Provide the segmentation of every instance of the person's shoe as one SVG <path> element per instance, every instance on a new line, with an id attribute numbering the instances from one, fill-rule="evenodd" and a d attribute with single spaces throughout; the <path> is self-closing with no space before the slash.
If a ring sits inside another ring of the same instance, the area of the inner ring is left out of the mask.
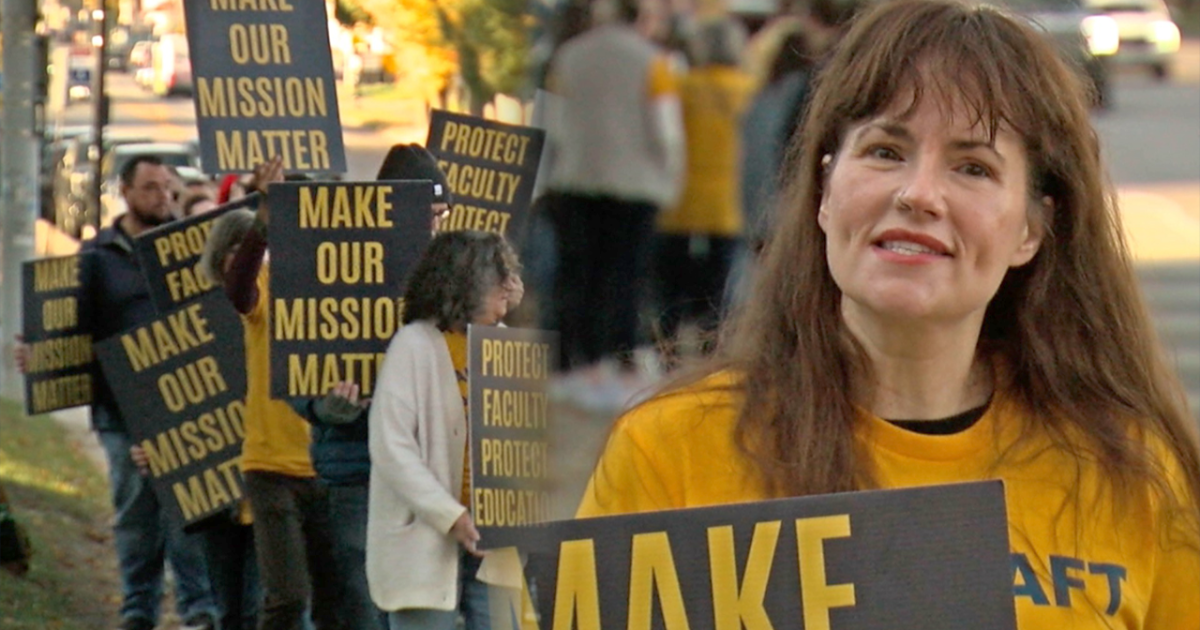
<path id="1" fill-rule="evenodd" d="M 118 628 L 118 630 L 154 630 L 155 624 L 151 621 L 143 617 L 138 617 L 137 616 L 124 618 Z"/>
<path id="2" fill-rule="evenodd" d="M 215 621 L 212 615 L 206 612 L 200 612 L 191 615 L 184 620 L 180 630 L 215 630 Z"/>

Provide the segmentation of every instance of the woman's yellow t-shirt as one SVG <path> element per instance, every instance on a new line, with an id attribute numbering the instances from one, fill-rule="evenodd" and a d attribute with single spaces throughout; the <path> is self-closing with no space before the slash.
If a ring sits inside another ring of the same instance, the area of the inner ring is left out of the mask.
<path id="1" fill-rule="evenodd" d="M 467 370 L 467 336 L 461 333 L 452 331 L 445 331 L 444 335 L 455 372 L 460 393 L 463 401 L 468 433 L 464 448 L 464 465 L 460 498 L 462 505 L 469 507 L 471 486 L 470 473 L 470 417 L 468 401 L 469 392 Z"/>
<path id="2" fill-rule="evenodd" d="M 1022 443 L 1019 452 L 1000 455 L 1024 427 L 1036 425 L 1028 413 L 999 392 L 979 422 L 958 434 L 935 436 L 908 431 L 864 412 L 860 418 L 859 434 L 874 459 L 878 483 L 886 489 L 1000 478 L 1005 481 L 1016 610 L 1020 630 L 1103 629 L 1130 630 L 1195 630 L 1200 627 L 1200 538 L 1192 524 L 1147 505 L 1115 504 L 1098 467 L 1078 459 L 1035 430 L 1033 440 Z M 730 375 L 717 375 L 699 384 L 638 407 L 618 422 L 584 494 L 577 516 L 586 517 L 755 501 L 771 498 L 733 437 L 738 411 L 737 393 L 719 389 L 733 383 Z M 1181 474 L 1164 455 L 1165 467 L 1181 482 Z M 1072 502 L 1070 497 L 1099 497 L 1099 503 Z"/>

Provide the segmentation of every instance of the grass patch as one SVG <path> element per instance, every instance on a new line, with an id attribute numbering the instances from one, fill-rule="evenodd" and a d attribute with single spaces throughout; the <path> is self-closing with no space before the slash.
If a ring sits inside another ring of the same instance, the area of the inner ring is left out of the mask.
<path id="1" fill-rule="evenodd" d="M 30 536 L 33 549 L 30 571 L 22 578 L 0 570 L 0 627 L 13 630 L 89 630 L 116 626 L 119 588 L 111 540 L 109 491 L 105 477 L 70 444 L 66 430 L 48 416 L 27 417 L 12 401 L 0 400 L 0 481 L 7 491 L 14 515 Z"/>

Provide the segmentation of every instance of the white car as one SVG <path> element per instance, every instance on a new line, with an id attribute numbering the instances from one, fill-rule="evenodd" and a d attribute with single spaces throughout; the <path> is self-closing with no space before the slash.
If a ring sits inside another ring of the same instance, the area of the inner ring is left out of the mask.
<path id="1" fill-rule="evenodd" d="M 1110 63 L 1121 65 L 1134 65 L 1148 68 L 1156 79 L 1164 79 L 1168 76 L 1173 58 L 1180 48 L 1180 32 L 1163 0 L 1087 0 L 1087 6 L 1093 13 L 1108 16 L 1116 23 L 1119 39 L 1117 50 L 1110 58 Z"/>

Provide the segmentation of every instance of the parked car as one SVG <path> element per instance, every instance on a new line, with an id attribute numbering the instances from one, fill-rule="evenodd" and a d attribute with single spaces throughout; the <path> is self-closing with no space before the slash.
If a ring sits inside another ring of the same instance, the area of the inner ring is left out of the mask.
<path id="1" fill-rule="evenodd" d="M 40 166 L 38 175 L 40 198 L 40 217 L 48 221 L 53 221 L 55 217 L 54 188 L 55 176 L 67 151 L 75 139 L 90 132 L 91 126 L 73 125 L 69 126 L 47 128 L 44 132 L 40 148 Z"/>
<path id="2" fill-rule="evenodd" d="M 149 41 L 152 37 L 152 31 L 147 28 L 139 28 L 124 26 L 119 26 L 110 30 L 106 60 L 110 69 L 122 72 L 127 72 L 132 68 L 131 61 L 132 49 L 139 43 Z"/>
<path id="3" fill-rule="evenodd" d="M 131 158 L 140 154 L 151 154 L 159 157 L 166 165 L 180 169 L 189 174 L 199 173 L 200 161 L 199 155 L 194 144 L 185 143 L 140 142 L 123 144 L 112 147 L 106 154 L 101 166 L 101 204 L 100 225 L 103 227 L 111 224 L 112 220 L 126 211 L 126 203 L 120 192 L 119 174 Z"/>
<path id="4" fill-rule="evenodd" d="M 53 181 L 54 221 L 60 230 L 74 237 L 79 237 L 84 226 L 95 222 L 96 205 L 92 197 L 91 185 L 96 154 L 91 132 L 78 136 L 70 141 L 58 165 Z M 104 146 L 106 151 L 117 145 L 129 143 L 152 142 L 149 138 L 137 136 L 104 135 Z"/>
<path id="5" fill-rule="evenodd" d="M 1084 0 L 1000 0 L 1003 5 L 1028 19 L 1045 32 L 1066 60 L 1078 69 L 1093 89 L 1094 105 L 1100 108 L 1106 108 L 1111 100 L 1111 88 L 1109 80 L 1109 60 L 1118 48 L 1118 32 L 1116 22 L 1105 15 L 1094 15 L 1084 4 Z"/>
<path id="6" fill-rule="evenodd" d="M 1180 32 L 1163 0 L 1087 0 L 1087 6 L 1094 12 L 1107 17 L 1115 22 L 1119 36 L 1119 46 L 1112 58 L 1114 64 L 1146 67 L 1156 79 L 1163 80 L 1169 75 L 1172 62 L 1181 45 Z"/>
<path id="7" fill-rule="evenodd" d="M 150 87 L 155 94 L 165 96 L 181 94 L 191 95 L 193 87 L 192 72 L 187 38 L 181 34 L 169 34 L 163 36 L 152 49 L 152 75 Z"/>

